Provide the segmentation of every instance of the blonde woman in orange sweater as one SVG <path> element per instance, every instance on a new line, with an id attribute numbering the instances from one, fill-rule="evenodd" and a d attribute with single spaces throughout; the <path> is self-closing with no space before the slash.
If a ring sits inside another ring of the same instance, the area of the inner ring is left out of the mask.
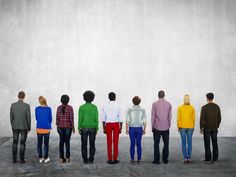
<path id="1" fill-rule="evenodd" d="M 182 149 L 184 160 L 183 162 L 186 163 L 190 163 L 191 161 L 192 143 L 192 137 L 194 129 L 195 123 L 195 110 L 193 106 L 191 105 L 190 104 L 190 99 L 189 95 L 186 94 L 184 97 L 184 104 L 180 106 L 179 105 L 177 116 L 177 122 L 178 130 L 180 133 L 182 141 Z M 187 142 L 186 140 L 187 138 Z"/>

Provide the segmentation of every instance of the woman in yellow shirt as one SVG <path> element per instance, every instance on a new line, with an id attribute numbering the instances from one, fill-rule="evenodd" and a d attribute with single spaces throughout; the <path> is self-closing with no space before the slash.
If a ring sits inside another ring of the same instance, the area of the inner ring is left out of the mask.
<path id="1" fill-rule="evenodd" d="M 191 105 L 190 104 L 190 99 L 189 95 L 185 95 L 184 98 L 184 104 L 180 106 L 179 105 L 177 116 L 177 122 L 178 130 L 180 133 L 182 141 L 182 149 L 184 160 L 183 162 L 186 163 L 190 163 L 191 161 L 192 143 L 192 137 L 194 129 L 195 123 L 195 111 L 193 106 Z M 187 142 L 186 140 L 187 138 Z M 188 148 L 187 146 L 188 144 Z"/>

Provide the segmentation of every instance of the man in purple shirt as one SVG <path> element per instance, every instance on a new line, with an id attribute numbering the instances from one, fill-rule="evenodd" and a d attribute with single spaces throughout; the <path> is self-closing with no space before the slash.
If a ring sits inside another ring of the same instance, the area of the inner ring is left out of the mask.
<path id="1" fill-rule="evenodd" d="M 158 94 L 159 100 L 153 103 L 152 108 L 152 114 L 151 119 L 153 136 L 154 140 L 154 159 L 152 163 L 155 164 L 159 164 L 160 162 L 160 155 L 159 146 L 161 135 L 164 143 L 164 145 L 162 155 L 162 159 L 165 165 L 166 164 L 168 163 L 169 147 L 169 130 L 171 123 L 171 119 L 172 115 L 171 112 L 172 108 L 171 104 L 164 99 L 165 95 L 165 92 L 161 90 Z"/>

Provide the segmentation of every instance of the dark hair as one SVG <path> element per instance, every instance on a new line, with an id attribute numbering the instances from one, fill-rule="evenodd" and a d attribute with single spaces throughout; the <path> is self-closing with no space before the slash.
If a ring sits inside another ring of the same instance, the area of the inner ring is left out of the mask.
<path id="1" fill-rule="evenodd" d="M 65 110 L 67 103 L 68 105 L 69 100 L 69 96 L 67 95 L 62 95 L 61 98 L 61 103 L 63 104 L 62 111 L 63 116 L 65 114 Z"/>
<path id="2" fill-rule="evenodd" d="M 20 99 L 24 99 L 25 97 L 25 92 L 24 91 L 20 91 L 18 94 L 18 98 Z"/>
<path id="3" fill-rule="evenodd" d="M 165 92 L 162 90 L 158 92 L 158 97 L 160 98 L 164 98 L 165 96 Z"/>
<path id="4" fill-rule="evenodd" d="M 133 97 L 132 101 L 134 105 L 139 105 L 141 101 L 141 100 L 138 96 L 134 96 L 136 97 Z"/>
<path id="5" fill-rule="evenodd" d="M 115 101 L 116 97 L 116 94 L 114 92 L 110 92 L 108 95 L 109 100 L 111 101 Z"/>
<path id="6" fill-rule="evenodd" d="M 212 101 L 214 98 L 214 94 L 212 93 L 207 93 L 206 96 L 208 100 Z"/>
<path id="7" fill-rule="evenodd" d="M 93 91 L 88 90 L 86 91 L 85 91 L 83 95 L 83 99 L 87 102 L 91 103 L 94 99 L 95 97 L 95 95 Z"/>

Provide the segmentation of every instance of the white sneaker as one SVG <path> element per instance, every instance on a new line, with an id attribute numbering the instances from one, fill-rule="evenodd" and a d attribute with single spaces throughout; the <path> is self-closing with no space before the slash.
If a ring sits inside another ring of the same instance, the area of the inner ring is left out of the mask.
<path id="1" fill-rule="evenodd" d="M 49 156 L 48 158 L 44 160 L 44 163 L 48 163 L 50 160 Z"/>
<path id="2" fill-rule="evenodd" d="M 44 158 L 40 158 L 39 161 L 39 163 L 43 163 L 44 162 Z"/>

